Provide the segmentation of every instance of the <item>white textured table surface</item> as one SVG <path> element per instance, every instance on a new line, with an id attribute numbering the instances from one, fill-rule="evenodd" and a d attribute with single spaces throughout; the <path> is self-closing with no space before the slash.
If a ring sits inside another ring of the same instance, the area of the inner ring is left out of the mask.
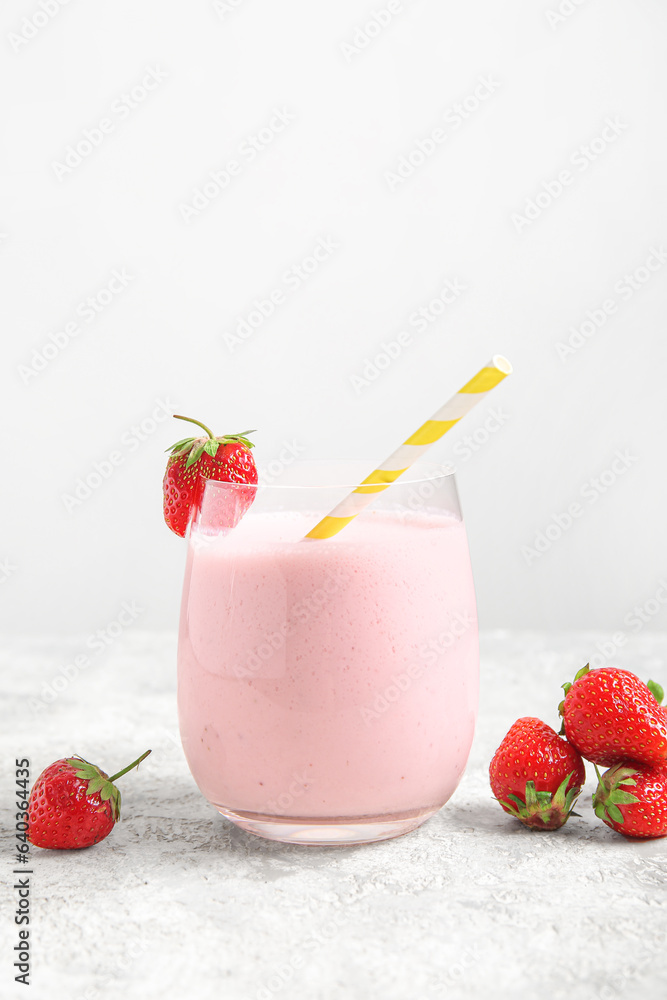
<path id="1" fill-rule="evenodd" d="M 38 1000 L 159 997 L 210 1000 L 378 998 L 401 1000 L 538 996 L 552 1000 L 613 1000 L 617 997 L 663 998 L 667 993 L 667 841 L 629 842 L 610 831 L 591 814 L 592 766 L 578 809 L 582 815 L 557 833 L 531 833 L 505 815 L 489 796 L 487 762 L 511 723 L 520 715 L 537 714 L 553 725 L 561 685 L 595 652 L 596 635 L 487 634 L 482 641 L 482 692 L 480 720 L 467 774 L 451 802 L 421 829 L 400 839 L 364 847 L 300 848 L 263 841 L 236 830 L 205 802 L 191 779 L 178 740 L 175 701 L 175 637 L 128 632 L 84 671 L 75 672 L 58 696 L 36 712 L 33 702 L 82 648 L 80 641 L 12 641 L 4 643 L 3 736 L 3 943 L 1 996 Z M 32 850 L 32 984 L 29 991 L 13 983 L 11 948 L 17 942 L 13 923 L 13 758 L 30 757 L 33 778 L 54 759 L 77 752 L 111 770 L 150 746 L 154 755 L 122 783 L 124 819 L 103 843 L 80 853 Z M 630 640 L 613 663 L 666 682 L 667 636 L 642 634 Z"/>

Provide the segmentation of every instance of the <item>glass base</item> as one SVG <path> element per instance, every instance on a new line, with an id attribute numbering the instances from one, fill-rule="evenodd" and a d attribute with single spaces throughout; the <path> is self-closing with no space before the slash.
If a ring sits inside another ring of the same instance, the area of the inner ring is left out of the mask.
<path id="1" fill-rule="evenodd" d="M 280 817 L 249 813 L 237 813 L 223 807 L 215 805 L 219 812 L 243 830 L 263 838 L 284 843 L 317 846 L 350 846 L 387 840 L 407 834 L 418 827 L 438 811 L 441 807 L 433 807 L 414 813 L 381 817 L 337 818 L 324 818 Z"/>

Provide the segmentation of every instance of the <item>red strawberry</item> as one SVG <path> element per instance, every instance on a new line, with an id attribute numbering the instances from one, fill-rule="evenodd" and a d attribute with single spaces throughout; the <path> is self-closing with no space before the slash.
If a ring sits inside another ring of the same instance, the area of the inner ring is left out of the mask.
<path id="1" fill-rule="evenodd" d="M 163 509 L 165 521 L 170 529 L 180 536 L 184 536 L 191 518 L 200 509 L 205 481 L 211 479 L 218 481 L 256 485 L 258 480 L 256 466 L 250 450 L 254 445 L 246 438 L 252 431 L 217 437 L 204 425 L 191 418 L 175 415 L 177 419 L 187 420 L 203 428 L 209 437 L 186 438 L 172 446 L 163 482 Z M 234 509 L 227 512 L 216 510 L 216 514 L 226 526 L 233 526 L 252 504 L 256 490 L 236 490 L 233 502 Z"/>
<path id="2" fill-rule="evenodd" d="M 504 810 L 519 819 L 528 827 L 543 830 L 557 829 L 566 822 L 585 779 L 585 769 L 579 753 L 545 723 L 535 717 L 522 717 L 513 724 L 494 755 L 490 767 L 490 778 L 492 791 Z"/>
<path id="3" fill-rule="evenodd" d="M 58 760 L 41 773 L 31 790 L 28 812 L 28 839 L 33 845 L 45 848 L 68 849 L 88 847 L 107 837 L 120 815 L 121 795 L 113 783 L 119 777 L 135 767 L 151 753 L 150 749 L 130 765 L 110 778 L 100 769 L 79 757 Z"/>
<path id="4" fill-rule="evenodd" d="M 620 763 L 609 769 L 601 776 L 597 770 L 599 785 L 592 799 L 596 815 L 614 830 L 628 837 L 645 838 L 659 838 L 667 835 L 667 766 L 663 765 L 655 767 L 645 764 L 630 764 Z"/>
<path id="5" fill-rule="evenodd" d="M 597 764 L 608 766 L 623 762 L 635 762 L 656 765 L 667 762 L 667 714 L 660 704 L 663 694 L 661 687 L 650 680 L 647 686 L 634 673 L 616 668 L 598 668 L 590 671 L 588 665 L 578 672 L 573 683 L 563 685 L 566 695 L 559 708 L 563 721 L 563 731 L 568 739 L 585 758 Z"/>

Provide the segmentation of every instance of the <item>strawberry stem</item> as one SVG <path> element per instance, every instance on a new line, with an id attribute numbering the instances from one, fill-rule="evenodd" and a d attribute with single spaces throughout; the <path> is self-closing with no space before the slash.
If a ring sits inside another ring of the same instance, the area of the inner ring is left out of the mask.
<path id="1" fill-rule="evenodd" d="M 215 440 L 215 438 L 211 430 L 205 425 L 196 419 L 174 414 L 174 418 L 184 420 L 190 422 L 197 425 L 203 429 L 208 434 L 209 438 Z"/>
<path id="2" fill-rule="evenodd" d="M 109 782 L 113 782 L 126 773 L 141 763 L 152 751 L 148 750 L 136 760 L 131 764 L 115 774 L 108 779 Z"/>

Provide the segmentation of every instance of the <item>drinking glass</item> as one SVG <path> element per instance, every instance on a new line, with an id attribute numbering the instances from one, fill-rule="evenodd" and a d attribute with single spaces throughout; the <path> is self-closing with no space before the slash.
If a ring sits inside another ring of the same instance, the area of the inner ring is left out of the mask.
<path id="1" fill-rule="evenodd" d="M 245 830 L 273 840 L 302 844 L 356 844 L 392 838 L 416 828 L 446 804 L 464 773 L 473 736 L 478 700 L 478 634 L 473 579 L 454 473 L 450 467 L 416 464 L 333 538 L 305 540 L 306 533 L 363 479 L 372 464 L 296 462 L 272 482 L 256 486 L 206 481 L 201 505 L 189 529 L 178 651 L 178 701 L 181 736 L 188 765 L 202 793 L 223 815 Z"/>

